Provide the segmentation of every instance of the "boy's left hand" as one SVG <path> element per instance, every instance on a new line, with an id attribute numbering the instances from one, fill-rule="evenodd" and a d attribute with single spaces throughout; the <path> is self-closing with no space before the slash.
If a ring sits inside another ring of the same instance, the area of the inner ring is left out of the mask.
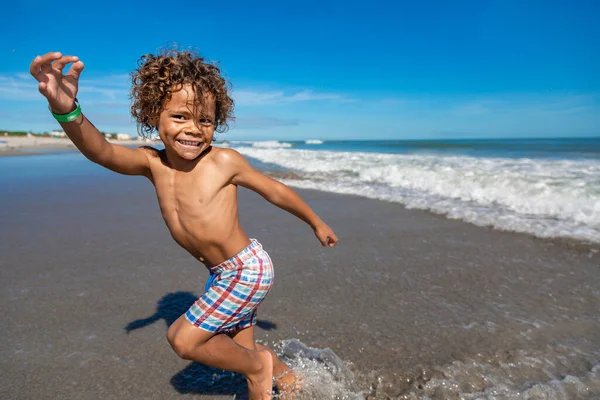
<path id="1" fill-rule="evenodd" d="M 317 227 L 316 227 L 314 231 L 316 236 L 323 246 L 334 247 L 338 242 L 338 238 L 330 227 L 325 224 L 323 224 Z"/>

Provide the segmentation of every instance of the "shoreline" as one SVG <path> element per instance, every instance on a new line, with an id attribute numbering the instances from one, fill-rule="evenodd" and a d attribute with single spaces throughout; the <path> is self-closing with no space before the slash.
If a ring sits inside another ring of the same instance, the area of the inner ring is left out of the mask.
<path id="1" fill-rule="evenodd" d="M 75 146 L 69 138 L 40 137 L 36 136 L 31 137 L 13 136 L 0 136 L 0 157 L 9 156 L 35 156 L 55 154 L 53 151 L 59 152 L 66 151 L 78 151 Z M 577 249 L 588 252 L 592 255 L 600 251 L 600 243 L 592 242 L 564 236 L 556 237 L 545 237 L 537 236 L 532 233 L 499 229 L 492 226 L 482 226 L 460 219 L 448 218 L 446 214 L 439 213 L 426 209 L 413 209 L 416 211 L 421 211 L 446 219 L 450 219 L 462 222 L 476 226 L 482 229 L 490 229 L 501 232 L 507 232 L 515 234 L 519 234 L 554 243 L 569 249 Z M 123 140 L 107 139 L 108 142 L 130 147 L 137 147 L 145 145 L 163 144 L 159 141 L 152 141 L 141 138 L 134 140 Z M 289 178 L 295 179 L 299 178 L 292 172 L 267 171 L 261 171 L 274 179 Z M 403 203 L 386 200 L 376 199 L 365 197 L 363 198 L 397 205 L 408 210 Z M 357 196 L 362 198 L 364 196 L 350 194 L 334 193 L 342 196 Z M 289 185 L 296 190 L 305 190 L 291 184 Z M 322 191 L 325 193 L 333 193 L 333 192 Z"/>
<path id="2" fill-rule="evenodd" d="M 53 150 L 62 151 L 73 150 L 77 150 L 75 146 L 70 139 L 66 138 L 41 137 L 35 136 L 31 137 L 15 136 L 0 136 L 0 157 L 5 156 L 19 156 L 40 155 L 47 154 Z M 138 140 L 122 140 L 108 139 L 109 143 L 119 144 L 125 146 L 140 146 L 155 142 L 147 141 L 142 139 Z"/>
<path id="3" fill-rule="evenodd" d="M 457 221 L 477 227 L 485 230 L 489 229 L 499 232 L 505 232 L 518 235 L 522 235 L 558 245 L 574 250 L 588 251 L 594 254 L 600 251 L 600 243 L 566 236 L 546 237 L 542 236 L 538 236 L 528 232 L 502 229 L 489 225 L 482 226 L 459 218 L 450 218 L 447 213 L 439 213 L 429 209 L 417 208 L 408 208 L 404 203 L 364 196 L 356 194 L 332 192 L 316 189 L 309 189 L 296 186 L 292 183 L 286 183 L 296 191 L 304 191 L 302 190 L 314 191 L 342 196 L 356 197 L 399 206 L 406 210 L 422 212 L 438 217 L 449 220 Z M 261 171 L 266 175 L 274 179 L 297 179 L 300 177 L 293 172 L 267 171 Z"/>

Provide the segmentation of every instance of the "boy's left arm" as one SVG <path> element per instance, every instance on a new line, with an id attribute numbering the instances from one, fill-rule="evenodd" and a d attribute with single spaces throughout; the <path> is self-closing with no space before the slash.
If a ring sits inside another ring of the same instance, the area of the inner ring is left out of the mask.
<path id="1" fill-rule="evenodd" d="M 338 243 L 338 239 L 333 230 L 320 219 L 314 212 L 294 191 L 284 184 L 269 177 L 254 169 L 242 155 L 228 148 L 224 154 L 227 160 L 227 165 L 231 167 L 232 176 L 231 183 L 242 186 L 254 191 L 259 194 L 268 201 L 282 209 L 287 211 L 301 219 L 311 226 L 322 245 L 332 247 Z"/>

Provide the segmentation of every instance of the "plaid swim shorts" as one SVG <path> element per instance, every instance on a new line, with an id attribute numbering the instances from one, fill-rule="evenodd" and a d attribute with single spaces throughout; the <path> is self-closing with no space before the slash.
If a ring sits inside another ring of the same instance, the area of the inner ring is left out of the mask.
<path id="1" fill-rule="evenodd" d="M 187 320 L 195 326 L 207 331 L 217 333 L 233 332 L 256 324 L 256 309 L 270 291 L 273 281 L 273 266 L 269 255 L 255 239 L 251 239 L 251 243 L 238 254 L 210 269 L 211 274 L 207 283 L 204 295 L 197 300 L 188 310 L 185 315 Z"/>

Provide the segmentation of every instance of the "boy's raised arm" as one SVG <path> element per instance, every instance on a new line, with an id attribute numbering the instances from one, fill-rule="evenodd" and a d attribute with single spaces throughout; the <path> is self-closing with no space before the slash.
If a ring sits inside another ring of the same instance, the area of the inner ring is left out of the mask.
<path id="1" fill-rule="evenodd" d="M 284 184 L 269 177 L 254 169 L 243 156 L 234 150 L 228 149 L 223 152 L 226 164 L 232 171 L 232 178 L 231 183 L 245 187 L 256 192 L 273 204 L 287 211 L 301 219 L 311 226 L 315 234 L 323 246 L 333 247 L 338 243 L 338 239 L 333 230 L 320 219 L 317 215 L 294 191 Z"/>
<path id="2" fill-rule="evenodd" d="M 144 175 L 149 176 L 149 164 L 147 150 L 140 148 L 133 149 L 109 143 L 99 131 L 82 113 L 75 119 L 69 122 L 59 122 L 68 136 L 78 149 L 90 160 L 116 172 L 129 175 Z M 76 98 L 80 75 L 85 65 L 75 56 L 64 56 L 58 51 L 35 57 L 30 66 L 31 75 L 39 82 L 38 88 L 41 94 L 47 98 L 51 111 L 56 114 L 63 115 L 69 114 L 77 109 Z M 66 64 L 74 63 L 67 73 L 62 75 Z"/>

